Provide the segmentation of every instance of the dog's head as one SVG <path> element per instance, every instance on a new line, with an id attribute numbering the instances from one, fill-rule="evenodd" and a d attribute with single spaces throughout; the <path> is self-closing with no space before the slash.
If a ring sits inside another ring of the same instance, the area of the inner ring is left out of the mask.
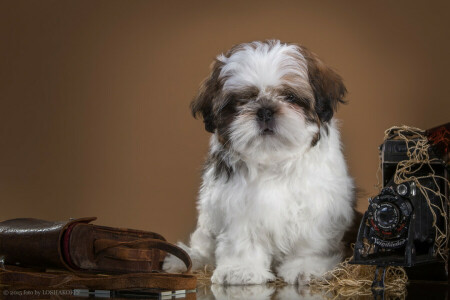
<path id="1" fill-rule="evenodd" d="M 305 48 L 294 44 L 285 44 L 275 40 L 247 43 L 235 46 L 226 53 L 218 56 L 212 66 L 212 72 L 202 84 L 199 93 L 190 106 L 194 116 L 201 115 L 207 131 L 217 134 L 218 140 L 226 147 L 248 157 L 259 157 L 264 154 L 269 157 L 288 155 L 297 149 L 314 146 L 320 138 L 320 127 L 326 126 L 331 119 L 339 102 L 343 102 L 346 89 L 340 76 L 318 59 L 316 55 Z"/>

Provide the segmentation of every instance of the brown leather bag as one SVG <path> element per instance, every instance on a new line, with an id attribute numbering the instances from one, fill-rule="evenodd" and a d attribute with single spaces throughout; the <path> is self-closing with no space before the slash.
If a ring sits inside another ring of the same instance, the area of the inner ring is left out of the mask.
<path id="1" fill-rule="evenodd" d="M 93 217 L 70 220 L 65 222 L 54 222 L 28 218 L 14 219 L 0 222 L 0 258 L 3 267 L 0 273 L 0 284 L 15 285 L 41 286 L 108 289 L 139 288 L 187 289 L 195 289 L 196 283 L 196 277 L 190 274 L 191 261 L 187 253 L 182 249 L 167 242 L 160 234 L 139 230 L 114 228 L 89 224 L 97 218 Z M 174 274 L 162 273 L 161 269 L 166 252 L 175 255 L 185 263 L 188 271 L 183 274 Z M 47 269 L 65 269 L 71 273 L 59 273 L 18 271 L 11 266 L 33 268 L 43 271 Z"/>

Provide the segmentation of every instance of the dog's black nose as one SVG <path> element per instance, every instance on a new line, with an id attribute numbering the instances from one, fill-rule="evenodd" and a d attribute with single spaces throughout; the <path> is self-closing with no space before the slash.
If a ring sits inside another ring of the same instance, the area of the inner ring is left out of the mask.
<path id="1" fill-rule="evenodd" d="M 272 110 L 268 108 L 259 108 L 257 112 L 257 117 L 259 121 L 266 122 L 270 121 L 273 117 L 273 110 Z"/>

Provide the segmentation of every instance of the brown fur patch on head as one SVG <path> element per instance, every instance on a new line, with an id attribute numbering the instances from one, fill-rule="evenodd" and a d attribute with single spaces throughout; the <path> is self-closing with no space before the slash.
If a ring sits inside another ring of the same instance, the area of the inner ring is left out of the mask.
<path id="1" fill-rule="evenodd" d="M 220 71 L 224 63 L 216 59 L 213 63 L 211 68 L 212 68 L 211 74 L 203 81 L 200 87 L 199 91 L 197 95 L 191 103 L 191 110 L 194 117 L 201 116 L 205 125 L 205 129 L 209 132 L 214 133 L 217 126 L 214 115 L 214 104 L 220 96 L 222 89 L 223 84 L 223 80 L 219 80 Z"/>
<path id="2" fill-rule="evenodd" d="M 309 80 L 312 88 L 315 100 L 314 107 L 319 118 L 322 123 L 328 122 L 332 117 L 337 108 L 338 103 L 345 103 L 344 98 L 347 92 L 341 77 L 333 70 L 327 66 L 313 53 L 303 46 L 300 46 L 301 51 L 307 62 Z"/>
<path id="3" fill-rule="evenodd" d="M 238 104 L 244 104 L 250 100 L 258 98 L 259 90 L 258 88 L 253 86 L 249 86 L 238 91 L 235 91 L 226 96 L 229 97 L 229 98 L 227 102 L 235 102 Z"/>

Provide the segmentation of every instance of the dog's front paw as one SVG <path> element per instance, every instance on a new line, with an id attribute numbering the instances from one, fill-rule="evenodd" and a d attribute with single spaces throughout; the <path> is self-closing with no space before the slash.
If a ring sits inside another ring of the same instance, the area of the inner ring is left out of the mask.
<path id="1" fill-rule="evenodd" d="M 261 284 L 265 283 L 269 281 L 275 281 L 275 276 L 271 272 L 263 268 L 256 268 L 253 266 L 243 266 L 231 265 L 229 266 L 218 266 L 214 272 L 211 279 L 212 283 L 220 284 L 237 285 Z"/>
<path id="2" fill-rule="evenodd" d="M 285 282 L 289 284 L 298 284 L 299 286 L 303 286 L 308 285 L 310 281 L 314 276 L 314 275 L 308 272 L 298 271 L 300 270 L 291 268 L 293 269 L 286 268 L 286 270 L 281 270 L 278 272 L 278 276 L 282 277 Z"/>
<path id="3" fill-rule="evenodd" d="M 339 262 L 341 257 L 339 253 L 335 255 L 327 256 L 328 257 L 319 256 L 315 256 L 295 258 L 290 260 L 285 261 L 277 270 L 277 274 L 284 279 L 284 281 L 290 284 L 308 285 L 312 278 L 322 277 L 326 275 L 327 271 L 331 270 Z"/>
<path id="4" fill-rule="evenodd" d="M 308 281 L 307 279 L 309 274 L 305 274 L 305 273 L 301 271 L 301 267 L 297 264 L 291 264 L 285 263 L 278 268 L 277 272 L 278 276 L 282 277 L 285 282 L 289 284 L 295 284 L 299 283 L 300 285 L 304 285 Z"/>
<path id="5" fill-rule="evenodd" d="M 185 265 L 180 259 L 173 255 L 169 254 L 165 257 L 165 259 L 163 265 L 163 270 L 169 273 L 180 273 L 186 271 L 187 269 Z"/>

